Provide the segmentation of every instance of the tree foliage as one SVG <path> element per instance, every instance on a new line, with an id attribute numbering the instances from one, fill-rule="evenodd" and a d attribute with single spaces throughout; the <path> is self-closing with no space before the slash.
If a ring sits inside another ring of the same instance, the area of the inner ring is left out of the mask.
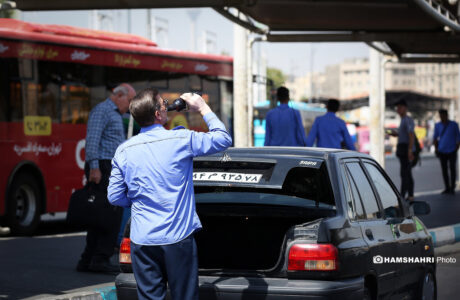
<path id="1" fill-rule="evenodd" d="M 267 68 L 267 77 L 273 81 L 274 88 L 276 88 L 285 84 L 287 76 L 283 74 L 284 73 L 280 70 L 275 68 L 269 68 L 271 67 Z"/>
<path id="2" fill-rule="evenodd" d="M 13 18 L 14 16 L 14 10 L 0 10 L 0 18 Z M 0 4 L 4 3 L 7 0 L 0 0 Z"/>
<path id="3" fill-rule="evenodd" d="M 271 95 L 270 91 L 284 85 L 286 82 L 287 77 L 281 70 L 274 68 L 267 67 L 267 72 L 267 99 L 271 99 Z"/>

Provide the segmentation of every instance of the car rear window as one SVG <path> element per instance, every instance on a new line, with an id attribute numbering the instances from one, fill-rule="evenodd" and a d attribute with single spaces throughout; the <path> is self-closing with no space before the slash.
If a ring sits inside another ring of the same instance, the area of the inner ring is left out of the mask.
<path id="1" fill-rule="evenodd" d="M 330 182 L 325 164 L 318 169 L 303 167 L 296 167 L 289 170 L 286 175 L 283 184 L 281 188 L 273 188 L 264 186 L 254 187 L 247 187 L 239 185 L 217 186 L 212 184 L 206 185 L 195 186 L 195 197 L 197 203 L 216 203 L 255 204 L 278 205 L 304 207 L 314 207 L 330 209 L 335 209 L 335 203 Z"/>

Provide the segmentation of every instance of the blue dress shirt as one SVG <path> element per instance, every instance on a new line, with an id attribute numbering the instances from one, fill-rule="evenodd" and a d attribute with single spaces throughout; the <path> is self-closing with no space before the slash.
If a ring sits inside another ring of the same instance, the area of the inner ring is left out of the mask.
<path id="1" fill-rule="evenodd" d="M 280 104 L 279 106 L 271 110 L 267 113 L 266 120 L 265 137 L 264 146 L 306 146 L 306 138 L 299 111 L 289 107 L 288 104 Z"/>
<path id="2" fill-rule="evenodd" d="M 126 136 L 124 132 L 123 121 L 122 116 L 114 102 L 109 98 L 94 107 L 90 113 L 87 128 L 85 152 L 85 159 L 89 164 L 91 169 L 99 168 L 99 160 L 107 159 L 108 160 L 112 159 L 118 146 L 126 140 Z"/>
<path id="3" fill-rule="evenodd" d="M 433 140 L 438 140 L 438 150 L 440 153 L 447 154 L 456 151 L 457 145 L 460 141 L 460 134 L 459 127 L 457 123 L 449 120 L 447 125 L 441 122 L 436 123 L 433 138 Z M 447 127 L 441 138 L 441 134 L 446 126 Z"/>
<path id="4" fill-rule="evenodd" d="M 210 131 L 206 133 L 187 130 L 167 130 L 158 124 L 147 127 L 141 128 L 141 132 L 118 147 L 112 162 L 112 169 L 108 189 L 108 201 L 114 205 L 126 207 L 131 206 L 131 241 L 140 245 L 163 245 L 177 243 L 202 227 L 195 210 L 195 201 L 193 185 L 193 157 L 206 155 L 222 151 L 229 147 L 232 141 L 223 124 L 214 113 L 208 113 L 203 117 Z"/>
<path id="5" fill-rule="evenodd" d="M 327 112 L 325 115 L 317 117 L 314 122 L 311 130 L 307 138 L 307 146 L 312 147 L 316 139 L 316 143 L 317 147 L 342 149 L 342 142 L 344 142 L 347 149 L 352 150 L 356 150 L 347 128 L 345 122 L 341 119 L 336 116 L 334 112 Z"/>

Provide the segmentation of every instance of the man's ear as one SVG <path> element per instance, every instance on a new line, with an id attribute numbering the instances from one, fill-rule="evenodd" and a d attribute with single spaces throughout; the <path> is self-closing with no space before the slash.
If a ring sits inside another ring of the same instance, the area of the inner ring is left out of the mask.
<path id="1" fill-rule="evenodd" d="M 155 119 L 160 119 L 161 117 L 160 111 L 156 110 L 155 113 Z"/>

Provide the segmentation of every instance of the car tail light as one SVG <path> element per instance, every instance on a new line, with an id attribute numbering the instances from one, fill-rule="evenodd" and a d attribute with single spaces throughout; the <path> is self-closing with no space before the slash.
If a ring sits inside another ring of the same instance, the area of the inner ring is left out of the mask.
<path id="1" fill-rule="evenodd" d="M 120 246 L 119 261 L 120 264 L 131 264 L 130 244 L 130 239 L 128 238 L 123 238 L 123 239 Z"/>
<path id="2" fill-rule="evenodd" d="M 330 271 L 337 270 L 337 266 L 338 252 L 335 246 L 331 244 L 294 244 L 289 251 L 288 266 L 288 270 L 295 271 L 293 270 L 300 271 Z"/>

